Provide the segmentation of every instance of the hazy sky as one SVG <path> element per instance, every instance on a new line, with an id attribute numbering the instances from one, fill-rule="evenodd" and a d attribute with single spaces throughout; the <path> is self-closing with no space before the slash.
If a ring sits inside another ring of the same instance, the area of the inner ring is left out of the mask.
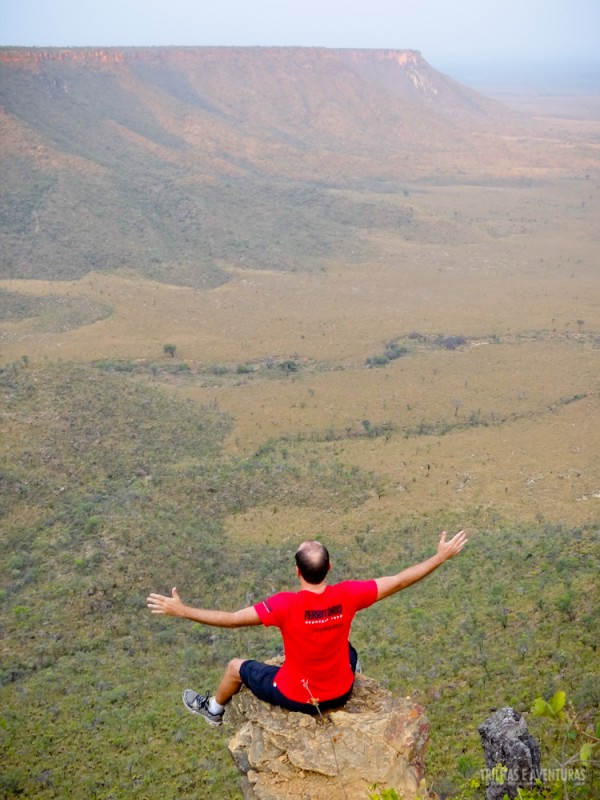
<path id="1" fill-rule="evenodd" d="M 600 0 L 50 0 L 0 0 L 0 45 L 45 46 L 210 45 L 263 45 L 417 49 L 438 70 L 453 65 L 505 65 L 550 62 L 567 67 L 572 64 L 594 66 L 600 65 Z"/>

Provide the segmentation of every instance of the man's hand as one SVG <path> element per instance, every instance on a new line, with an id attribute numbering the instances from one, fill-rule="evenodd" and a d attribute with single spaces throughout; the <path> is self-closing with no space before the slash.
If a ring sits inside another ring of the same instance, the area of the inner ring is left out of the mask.
<path id="1" fill-rule="evenodd" d="M 172 597 L 165 596 L 153 593 L 147 598 L 147 606 L 153 614 L 169 615 L 178 617 L 185 616 L 185 607 L 180 598 L 175 587 L 172 590 Z"/>
<path id="2" fill-rule="evenodd" d="M 442 561 L 446 561 L 461 552 L 468 540 L 464 531 L 465 530 L 460 530 L 450 541 L 446 542 L 447 532 L 443 532 L 438 546 L 437 553 Z"/>

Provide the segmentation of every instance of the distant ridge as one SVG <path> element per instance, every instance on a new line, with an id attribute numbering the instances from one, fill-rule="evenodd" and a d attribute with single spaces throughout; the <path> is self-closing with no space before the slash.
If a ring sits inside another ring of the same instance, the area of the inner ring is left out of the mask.
<path id="1" fill-rule="evenodd" d="M 129 269 L 159 280 L 205 288 L 226 280 L 228 265 L 308 270 L 322 267 L 333 259 L 361 259 L 367 253 L 357 234 L 361 228 L 397 228 L 409 222 L 409 211 L 388 199 L 401 193 L 406 182 L 486 161 L 481 139 L 511 118 L 504 108 L 433 69 L 416 50 L 332 50 L 316 48 L 222 48 L 0 48 L 0 158 L 2 171 L 0 277 L 75 278 L 91 270 Z M 380 193 L 383 186 L 387 196 L 366 204 L 351 193 L 357 189 Z"/>
<path id="2" fill-rule="evenodd" d="M 57 75 L 81 66 L 101 74 L 111 73 L 136 79 L 184 103 L 239 121 L 263 121 L 270 126 L 283 120 L 309 131 L 322 130 L 338 136 L 341 122 L 357 137 L 367 140 L 368 133 L 384 123 L 386 133 L 394 133 L 394 122 L 405 128 L 423 121 L 418 118 L 425 108 L 430 114 L 452 119 L 453 128 L 467 116 L 497 118 L 507 115 L 501 106 L 435 70 L 414 50 L 369 50 L 269 47 L 242 48 L 228 47 L 187 48 L 58 48 L 42 49 L 0 48 L 0 65 L 27 70 L 42 76 L 45 71 Z M 327 118 L 327 111 L 337 111 L 336 119 Z"/>

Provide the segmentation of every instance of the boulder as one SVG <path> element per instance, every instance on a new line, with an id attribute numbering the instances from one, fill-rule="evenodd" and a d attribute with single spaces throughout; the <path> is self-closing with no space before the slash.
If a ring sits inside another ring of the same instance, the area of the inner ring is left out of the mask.
<path id="1" fill-rule="evenodd" d="M 406 800 L 417 798 L 424 769 L 424 759 L 430 728 L 423 709 L 409 699 L 397 698 L 373 680 L 357 674 L 352 698 L 341 708 L 327 711 L 315 717 L 274 707 L 259 700 L 245 688 L 230 701 L 226 715 L 227 722 L 235 728 L 229 743 L 229 750 L 242 776 L 241 784 L 244 800 L 345 800 L 368 797 L 372 785 L 380 789 L 392 787 Z"/>
<path id="2" fill-rule="evenodd" d="M 529 732 L 527 724 L 523 716 L 510 707 L 506 707 L 497 711 L 484 722 L 478 729 L 481 739 L 486 763 L 490 777 L 485 796 L 486 800 L 502 800 L 505 794 L 510 798 L 517 797 L 519 788 L 531 788 L 540 776 L 541 751 L 539 745 Z M 499 765 L 505 768 L 502 777 L 493 772 Z"/>

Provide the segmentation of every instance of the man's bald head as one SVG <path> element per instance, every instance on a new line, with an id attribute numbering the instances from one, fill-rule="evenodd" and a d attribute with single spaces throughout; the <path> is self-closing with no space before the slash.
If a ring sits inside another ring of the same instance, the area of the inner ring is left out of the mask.
<path id="1" fill-rule="evenodd" d="M 308 541 L 302 543 L 298 549 L 295 556 L 297 566 L 303 579 L 308 583 L 317 585 L 323 582 L 330 568 L 329 554 L 327 548 L 318 541 Z"/>

